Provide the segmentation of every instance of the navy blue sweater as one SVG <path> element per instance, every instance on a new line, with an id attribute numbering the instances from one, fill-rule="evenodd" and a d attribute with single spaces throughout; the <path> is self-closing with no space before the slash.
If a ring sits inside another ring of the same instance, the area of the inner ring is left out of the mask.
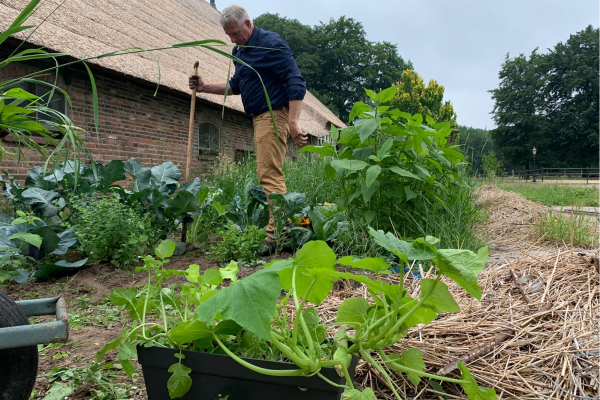
<path id="1" fill-rule="evenodd" d="M 268 93 L 271 104 L 273 108 L 288 106 L 290 100 L 303 100 L 306 90 L 306 86 L 288 45 L 277 33 L 254 27 L 254 31 L 246 46 L 254 46 L 262 48 L 234 47 L 232 54 L 251 66 L 260 74 Z M 241 94 L 245 112 L 249 114 L 256 115 L 268 110 L 266 98 L 259 78 L 253 70 L 244 65 L 234 61 L 235 71 L 229 83 L 234 94 Z M 263 48 L 277 49 L 269 50 Z"/>

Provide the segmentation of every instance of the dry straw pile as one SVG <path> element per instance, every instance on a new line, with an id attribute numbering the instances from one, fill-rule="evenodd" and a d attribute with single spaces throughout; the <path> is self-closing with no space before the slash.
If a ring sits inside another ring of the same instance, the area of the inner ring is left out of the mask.
<path id="1" fill-rule="evenodd" d="M 600 323 L 599 250 L 555 249 L 534 247 L 522 228 L 531 222 L 531 216 L 547 210 L 546 206 L 539 206 L 520 197 L 491 187 L 481 194 L 490 212 L 491 223 L 488 229 L 492 243 L 501 244 L 500 237 L 507 235 L 512 242 L 511 253 L 494 257 L 479 279 L 483 294 L 481 302 L 473 298 L 452 282 L 446 281 L 462 310 L 459 314 L 444 314 L 426 326 L 413 330 L 393 351 L 400 353 L 407 348 L 416 347 L 422 350 L 427 372 L 455 377 L 460 377 L 455 365 L 462 359 L 475 375 L 480 385 L 495 388 L 499 399 L 598 399 L 600 395 L 600 350 L 599 329 Z M 424 380 L 416 388 L 402 375 L 396 373 L 395 386 L 405 399 L 443 399 L 466 398 L 458 385 L 443 383 L 444 394 L 438 392 Z M 393 399 L 391 392 L 375 370 L 360 363 L 356 379 L 361 385 L 372 387 L 381 399 Z M 337 296 L 321 306 L 321 314 L 333 322 L 333 312 L 346 297 L 359 296 L 369 297 L 364 288 L 352 288 L 348 285 L 337 292 Z M 419 280 L 408 273 L 405 283 L 411 297 L 418 296 Z M 526 250 L 514 252 L 519 246 Z"/>

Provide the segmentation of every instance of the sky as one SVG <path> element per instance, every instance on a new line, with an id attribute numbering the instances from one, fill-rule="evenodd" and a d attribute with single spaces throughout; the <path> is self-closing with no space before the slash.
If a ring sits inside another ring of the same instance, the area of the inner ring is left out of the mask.
<path id="1" fill-rule="evenodd" d="M 445 87 L 444 100 L 451 101 L 457 114 L 459 124 L 484 129 L 493 129 L 495 125 L 492 118 L 493 102 L 488 91 L 497 88 L 499 84 L 498 74 L 507 54 L 514 57 L 522 53 L 528 55 L 537 47 L 539 53 L 544 53 L 558 43 L 567 41 L 570 35 L 585 29 L 590 24 L 596 29 L 599 25 L 599 0 L 397 0 L 361 1 L 351 0 L 313 0 L 291 1 L 255 0 L 234 0 L 246 9 L 252 18 L 268 12 L 298 20 L 304 24 L 312 26 L 344 16 L 354 19 L 362 23 L 368 39 L 373 42 L 387 41 L 397 45 L 399 55 L 406 61 L 410 60 L 416 70 L 426 83 L 432 78 Z M 228 5 L 230 1 L 216 0 L 217 7 L 220 11 Z"/>

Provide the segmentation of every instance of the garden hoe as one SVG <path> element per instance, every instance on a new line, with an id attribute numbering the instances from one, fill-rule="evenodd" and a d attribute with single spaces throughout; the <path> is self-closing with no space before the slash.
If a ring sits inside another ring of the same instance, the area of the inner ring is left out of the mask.
<path id="1" fill-rule="evenodd" d="M 196 90 L 195 86 L 192 90 L 189 127 L 187 153 L 185 175 L 185 182 L 189 182 L 191 170 L 192 153 L 193 145 L 194 120 L 195 118 Z M 185 244 L 187 240 L 187 224 L 185 221 L 182 226 L 182 234 L 181 241 Z M 199 61 L 194 62 L 194 70 L 192 74 L 193 76 L 197 76 L 198 74 Z"/>

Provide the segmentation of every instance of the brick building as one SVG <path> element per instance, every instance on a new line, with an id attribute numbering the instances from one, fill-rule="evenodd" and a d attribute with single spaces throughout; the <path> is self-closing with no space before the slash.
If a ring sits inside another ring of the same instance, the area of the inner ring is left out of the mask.
<path id="1" fill-rule="evenodd" d="M 190 110 L 190 91 L 186 83 L 196 61 L 200 62 L 199 74 L 208 82 L 226 80 L 229 68 L 229 59 L 203 47 L 186 47 L 116 56 L 89 60 L 88 64 L 94 75 L 98 93 L 99 125 L 97 133 L 94 124 L 92 88 L 87 72 L 81 63 L 58 70 L 58 85 L 67 92 L 72 102 L 71 108 L 61 96 L 55 96 L 52 107 L 63 110 L 81 130 L 79 135 L 91 150 L 94 158 L 103 163 L 116 159 L 137 158 L 148 167 L 170 160 L 183 169 L 186 159 Z M 41 47 L 73 56 L 60 58 L 60 62 L 97 56 L 118 50 L 135 47 L 154 49 L 197 40 L 216 39 L 230 44 L 219 23 L 220 13 L 203 0 L 169 0 L 158 2 L 106 0 L 101 2 L 90 0 L 69 0 L 52 13 L 60 1 L 46 0 L 34 13 L 25 25 L 42 25 L 30 36 L 30 30 L 17 34 L 2 45 L 0 58 L 5 58 L 25 39 L 24 48 Z M 195 115 L 192 171 L 200 171 L 219 154 L 241 159 L 254 149 L 252 118 L 243 113 L 240 96 L 227 96 L 223 118 L 223 97 L 202 93 L 197 96 Z M 304 131 L 312 135 L 313 144 L 327 137 L 332 124 L 343 128 L 343 122 L 307 91 L 300 123 Z M 6 29 L 28 2 L 24 0 L 1 0 L 0 5 L 0 31 Z M 49 66 L 38 62 L 10 64 L 0 70 L 0 79 L 19 77 Z M 17 163 L 9 157 L 5 158 L 0 168 L 22 178 L 27 169 L 41 161 L 35 154 L 30 154 L 29 163 Z M 2 139 L 5 148 L 10 151 L 16 148 L 8 135 Z M 41 85 L 27 84 L 26 90 L 39 93 L 44 90 Z M 50 74 L 42 79 L 53 82 L 57 76 Z M 289 155 L 295 151 L 295 145 L 289 140 Z M 230 52 L 231 48 L 220 46 L 223 51 Z"/>

